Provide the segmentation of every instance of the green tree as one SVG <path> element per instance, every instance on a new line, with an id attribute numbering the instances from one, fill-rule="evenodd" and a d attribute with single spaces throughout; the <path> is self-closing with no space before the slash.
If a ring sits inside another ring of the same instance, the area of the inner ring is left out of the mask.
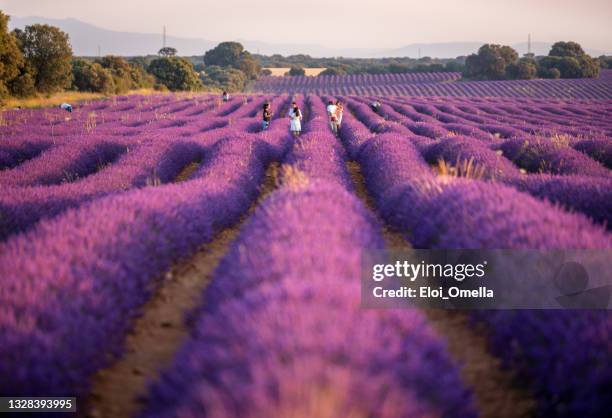
<path id="1" fill-rule="evenodd" d="M 465 67 L 465 66 L 460 63 L 456 61 L 451 61 L 447 63 L 446 63 L 444 67 L 445 72 L 446 71 L 453 72 L 460 72 L 464 71 Z"/>
<path id="2" fill-rule="evenodd" d="M 94 92 L 109 94 L 115 92 L 114 80 L 110 71 L 102 67 L 99 63 L 81 59 L 77 59 L 72 62 L 73 74 L 73 86 L 77 91 Z"/>
<path id="3" fill-rule="evenodd" d="M 388 72 L 391 73 L 406 73 L 410 72 L 410 68 L 409 66 L 405 64 L 391 63 L 388 67 Z"/>
<path id="4" fill-rule="evenodd" d="M 577 58 L 585 55 L 583 48 L 578 43 L 570 41 L 568 42 L 561 41 L 554 43 L 548 55 L 550 56 L 565 57 L 572 57 Z"/>
<path id="5" fill-rule="evenodd" d="M 261 70 L 261 66 L 258 61 L 255 60 L 248 51 L 244 51 L 241 58 L 238 63 L 238 69 L 245 73 L 245 74 L 249 79 L 253 80 L 257 78 Z"/>
<path id="6" fill-rule="evenodd" d="M 612 69 L 612 56 L 607 56 L 603 55 L 599 57 L 598 56 L 599 65 L 600 63 L 600 68 L 607 69 Z"/>
<path id="7" fill-rule="evenodd" d="M 599 68 L 596 61 L 587 55 L 579 57 L 573 57 L 567 56 L 563 57 L 553 56 L 543 57 L 537 64 L 543 69 L 542 73 L 545 77 L 547 74 L 547 70 L 557 69 L 561 78 L 573 78 L 596 77 L 599 75 Z"/>
<path id="8" fill-rule="evenodd" d="M 589 56 L 577 42 L 556 42 L 552 47 L 548 56 L 541 59 L 538 64 L 542 69 L 541 73 L 545 76 L 550 75 L 550 70 L 554 68 L 558 70 L 561 78 L 593 78 L 599 76 L 599 64 L 597 60 Z"/>
<path id="9" fill-rule="evenodd" d="M 68 35 L 56 27 L 45 25 L 36 24 L 30 26 L 26 26 L 24 30 L 15 30 L 14 32 L 19 42 L 23 55 L 26 60 L 37 90 L 44 93 L 50 93 L 70 87 L 72 80 L 72 52 Z"/>
<path id="10" fill-rule="evenodd" d="M 244 47 L 238 42 L 222 42 L 215 47 L 204 54 L 204 61 L 207 66 L 229 67 L 238 68 L 238 64 L 244 51 Z"/>
<path id="11" fill-rule="evenodd" d="M 550 68 L 540 65 L 539 64 L 537 73 L 538 77 L 549 79 L 557 79 L 561 77 L 561 73 L 557 68 L 553 67 Z"/>
<path id="12" fill-rule="evenodd" d="M 344 68 L 340 67 L 329 67 L 322 71 L 318 76 L 332 76 L 343 75 L 347 74 Z"/>
<path id="13" fill-rule="evenodd" d="M 24 66 L 25 62 L 16 39 L 12 34 L 8 32 L 8 27 L 9 17 L 0 11 L 0 99 L 7 97 L 9 94 L 9 86 L 11 82 L 20 76 L 21 70 Z"/>
<path id="14" fill-rule="evenodd" d="M 243 71 L 248 79 L 254 79 L 258 76 L 261 69 L 259 62 L 253 58 L 251 54 L 238 42 L 223 42 L 205 53 L 203 59 L 206 66 L 231 67 Z"/>
<path id="15" fill-rule="evenodd" d="M 595 78 L 599 76 L 600 68 L 598 60 L 597 60 L 586 54 L 577 58 L 581 69 L 581 76 L 588 78 Z"/>
<path id="16" fill-rule="evenodd" d="M 162 84 L 172 91 L 191 91 L 200 89 L 202 84 L 190 61 L 179 57 L 162 57 L 154 60 L 150 63 L 149 68 L 150 73 L 154 75 L 158 82 Z"/>
<path id="17" fill-rule="evenodd" d="M 35 82 L 28 67 L 25 66 L 20 69 L 20 74 L 9 83 L 9 87 L 10 93 L 14 96 L 23 98 L 32 96 L 36 94 Z"/>
<path id="18" fill-rule="evenodd" d="M 154 86 L 155 82 L 155 77 L 149 73 L 147 71 L 143 65 L 136 63 L 130 63 L 130 76 L 132 83 L 132 88 L 150 88 Z"/>
<path id="19" fill-rule="evenodd" d="M 124 93 L 133 88 L 132 69 L 127 61 L 123 58 L 111 55 L 108 55 L 95 61 L 109 71 L 113 78 L 115 93 L 119 94 Z"/>
<path id="20" fill-rule="evenodd" d="M 202 74 L 202 81 L 206 86 L 228 91 L 233 92 L 240 91 L 244 89 L 248 80 L 243 72 L 231 67 L 209 66 Z"/>
<path id="21" fill-rule="evenodd" d="M 304 68 L 297 66 L 292 66 L 288 72 L 287 74 L 290 76 L 304 76 L 305 74 L 305 72 Z"/>
<path id="22" fill-rule="evenodd" d="M 176 49 L 172 47 L 163 47 L 158 51 L 158 55 L 165 57 L 176 56 L 178 52 L 177 49 Z"/>
<path id="23" fill-rule="evenodd" d="M 518 61 L 518 53 L 512 47 L 493 44 L 486 44 L 479 48 L 478 54 L 472 54 L 466 58 L 464 75 L 471 78 L 494 79 L 502 79 L 507 76 L 506 69 L 509 65 L 514 64 Z"/>
<path id="24" fill-rule="evenodd" d="M 537 65 L 535 60 L 527 58 L 522 58 L 516 63 L 511 64 L 506 68 L 506 72 L 509 78 L 516 79 L 534 79 L 537 75 Z"/>

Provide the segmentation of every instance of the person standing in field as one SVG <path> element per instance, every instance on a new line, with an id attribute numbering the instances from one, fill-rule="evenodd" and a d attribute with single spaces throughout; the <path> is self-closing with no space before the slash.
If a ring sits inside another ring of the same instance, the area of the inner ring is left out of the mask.
<path id="1" fill-rule="evenodd" d="M 225 102 L 229 101 L 229 94 L 225 91 L 223 91 L 222 96 L 222 100 Z"/>
<path id="2" fill-rule="evenodd" d="M 340 131 L 343 115 L 343 106 L 339 99 L 336 102 L 336 128 L 336 132 Z"/>
<path id="3" fill-rule="evenodd" d="M 327 108 L 327 112 L 330 125 L 332 132 L 337 133 L 337 114 L 336 116 L 337 107 L 332 100 L 329 100 L 328 103 Z"/>
<path id="4" fill-rule="evenodd" d="M 291 107 L 289 111 L 290 123 L 290 130 L 294 137 L 298 137 L 301 132 L 301 127 L 302 113 L 298 106 L 296 102 L 292 102 Z"/>
<path id="5" fill-rule="evenodd" d="M 270 106 L 270 103 L 265 103 L 263 106 L 263 112 L 262 117 L 263 115 L 262 125 L 262 129 L 265 130 L 269 127 L 271 120 L 272 114 Z"/>
<path id="6" fill-rule="evenodd" d="M 379 111 L 381 107 L 381 104 L 377 99 L 370 104 L 371 109 L 376 113 L 379 113 Z"/>

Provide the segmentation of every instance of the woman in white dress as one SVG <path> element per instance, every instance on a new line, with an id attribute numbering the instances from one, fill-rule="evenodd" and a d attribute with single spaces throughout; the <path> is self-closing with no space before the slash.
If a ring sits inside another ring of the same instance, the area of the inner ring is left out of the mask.
<path id="1" fill-rule="evenodd" d="M 292 134 L 296 137 L 300 136 L 301 131 L 301 127 L 302 113 L 298 106 L 296 102 L 292 102 L 289 112 L 290 122 L 290 130 Z"/>
<path id="2" fill-rule="evenodd" d="M 336 102 L 336 133 L 339 133 L 341 126 L 343 115 L 343 107 L 342 103 L 338 100 Z"/>

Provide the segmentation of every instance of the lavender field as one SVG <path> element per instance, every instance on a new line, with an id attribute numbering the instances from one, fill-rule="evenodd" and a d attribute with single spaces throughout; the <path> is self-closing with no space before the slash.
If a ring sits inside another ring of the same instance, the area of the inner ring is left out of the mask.
<path id="1" fill-rule="evenodd" d="M 273 76 L 261 77 L 252 88 L 253 92 L 282 94 L 282 93 L 350 95 L 420 96 L 501 97 L 521 97 L 561 99 L 609 99 L 612 95 L 612 70 L 602 70 L 599 78 L 592 79 L 538 80 L 471 81 L 461 81 L 461 73 L 449 72 L 385 74 L 366 74 L 312 77 L 305 76 L 283 77 Z"/>
<path id="2" fill-rule="evenodd" d="M 254 87 L 258 94 L 235 95 L 227 104 L 212 95 L 127 96 L 76 105 L 73 114 L 54 109 L 4 111 L 0 124 L 0 396 L 77 396 L 79 409 L 99 417 L 503 417 L 609 417 L 611 380 L 612 316 L 606 311 L 510 311 L 438 314 L 419 309 L 387 310 L 360 308 L 360 261 L 363 251 L 386 248 L 612 249 L 612 73 L 604 70 L 600 79 L 479 82 L 459 82 L 455 73 L 374 76 L 262 78 Z M 174 302 L 166 292 L 186 277 L 188 269 L 201 282 L 185 304 Z M 294 96 L 304 113 L 303 133 L 297 141 L 288 132 L 287 110 Z M 328 99 L 344 102 L 344 120 L 337 138 L 329 129 L 325 108 Z M 166 353 L 155 358 L 153 345 L 137 343 L 154 331 L 166 336 Z M 261 132 L 261 107 L 267 101 L 275 112 L 270 128 Z M 377 114 L 368 105 L 374 98 L 383 104 Z M 160 312 L 171 312 L 180 319 L 173 321 Z"/>

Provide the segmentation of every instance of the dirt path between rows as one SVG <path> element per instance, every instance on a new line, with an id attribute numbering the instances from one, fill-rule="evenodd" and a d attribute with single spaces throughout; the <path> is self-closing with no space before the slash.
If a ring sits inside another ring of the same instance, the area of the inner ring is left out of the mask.
<path id="1" fill-rule="evenodd" d="M 189 179 L 197 170 L 200 167 L 201 161 L 193 161 L 184 167 L 177 175 L 173 181 L 175 183 L 183 182 Z"/>
<path id="2" fill-rule="evenodd" d="M 141 406 L 139 397 L 145 393 L 147 381 L 154 380 L 162 369 L 170 364 L 175 353 L 188 336 L 189 331 L 184 322 L 185 314 L 195 308 L 201 300 L 202 292 L 211 280 L 216 267 L 241 229 L 242 225 L 262 199 L 275 189 L 278 181 L 279 163 L 272 163 L 268 168 L 257 200 L 237 225 L 222 231 L 209 243 L 201 247 L 190 259 L 180 262 L 163 277 L 162 282 L 150 301 L 146 303 L 142 310 L 142 314 L 135 322 L 132 330 L 126 338 L 124 355 L 109 367 L 101 371 L 94 377 L 90 396 L 84 416 L 90 418 L 132 418 Z"/>
<path id="3" fill-rule="evenodd" d="M 515 384 L 512 373 L 501 368 L 500 360 L 488 352 L 486 338 L 471 327 L 465 312 L 437 309 L 422 310 L 437 333 L 446 339 L 448 350 L 454 360 L 462 366 L 461 376 L 466 385 L 472 389 L 475 397 L 477 410 L 482 418 L 520 418 L 533 416 L 535 403 L 529 392 L 520 388 Z M 355 186 L 357 195 L 374 214 L 378 215 L 375 205 L 368 193 L 361 173 L 359 164 L 355 162 L 347 162 L 347 168 Z M 391 229 L 380 220 L 383 227 L 383 235 L 388 249 L 403 250 L 409 250 L 410 246 L 400 233 Z"/>

